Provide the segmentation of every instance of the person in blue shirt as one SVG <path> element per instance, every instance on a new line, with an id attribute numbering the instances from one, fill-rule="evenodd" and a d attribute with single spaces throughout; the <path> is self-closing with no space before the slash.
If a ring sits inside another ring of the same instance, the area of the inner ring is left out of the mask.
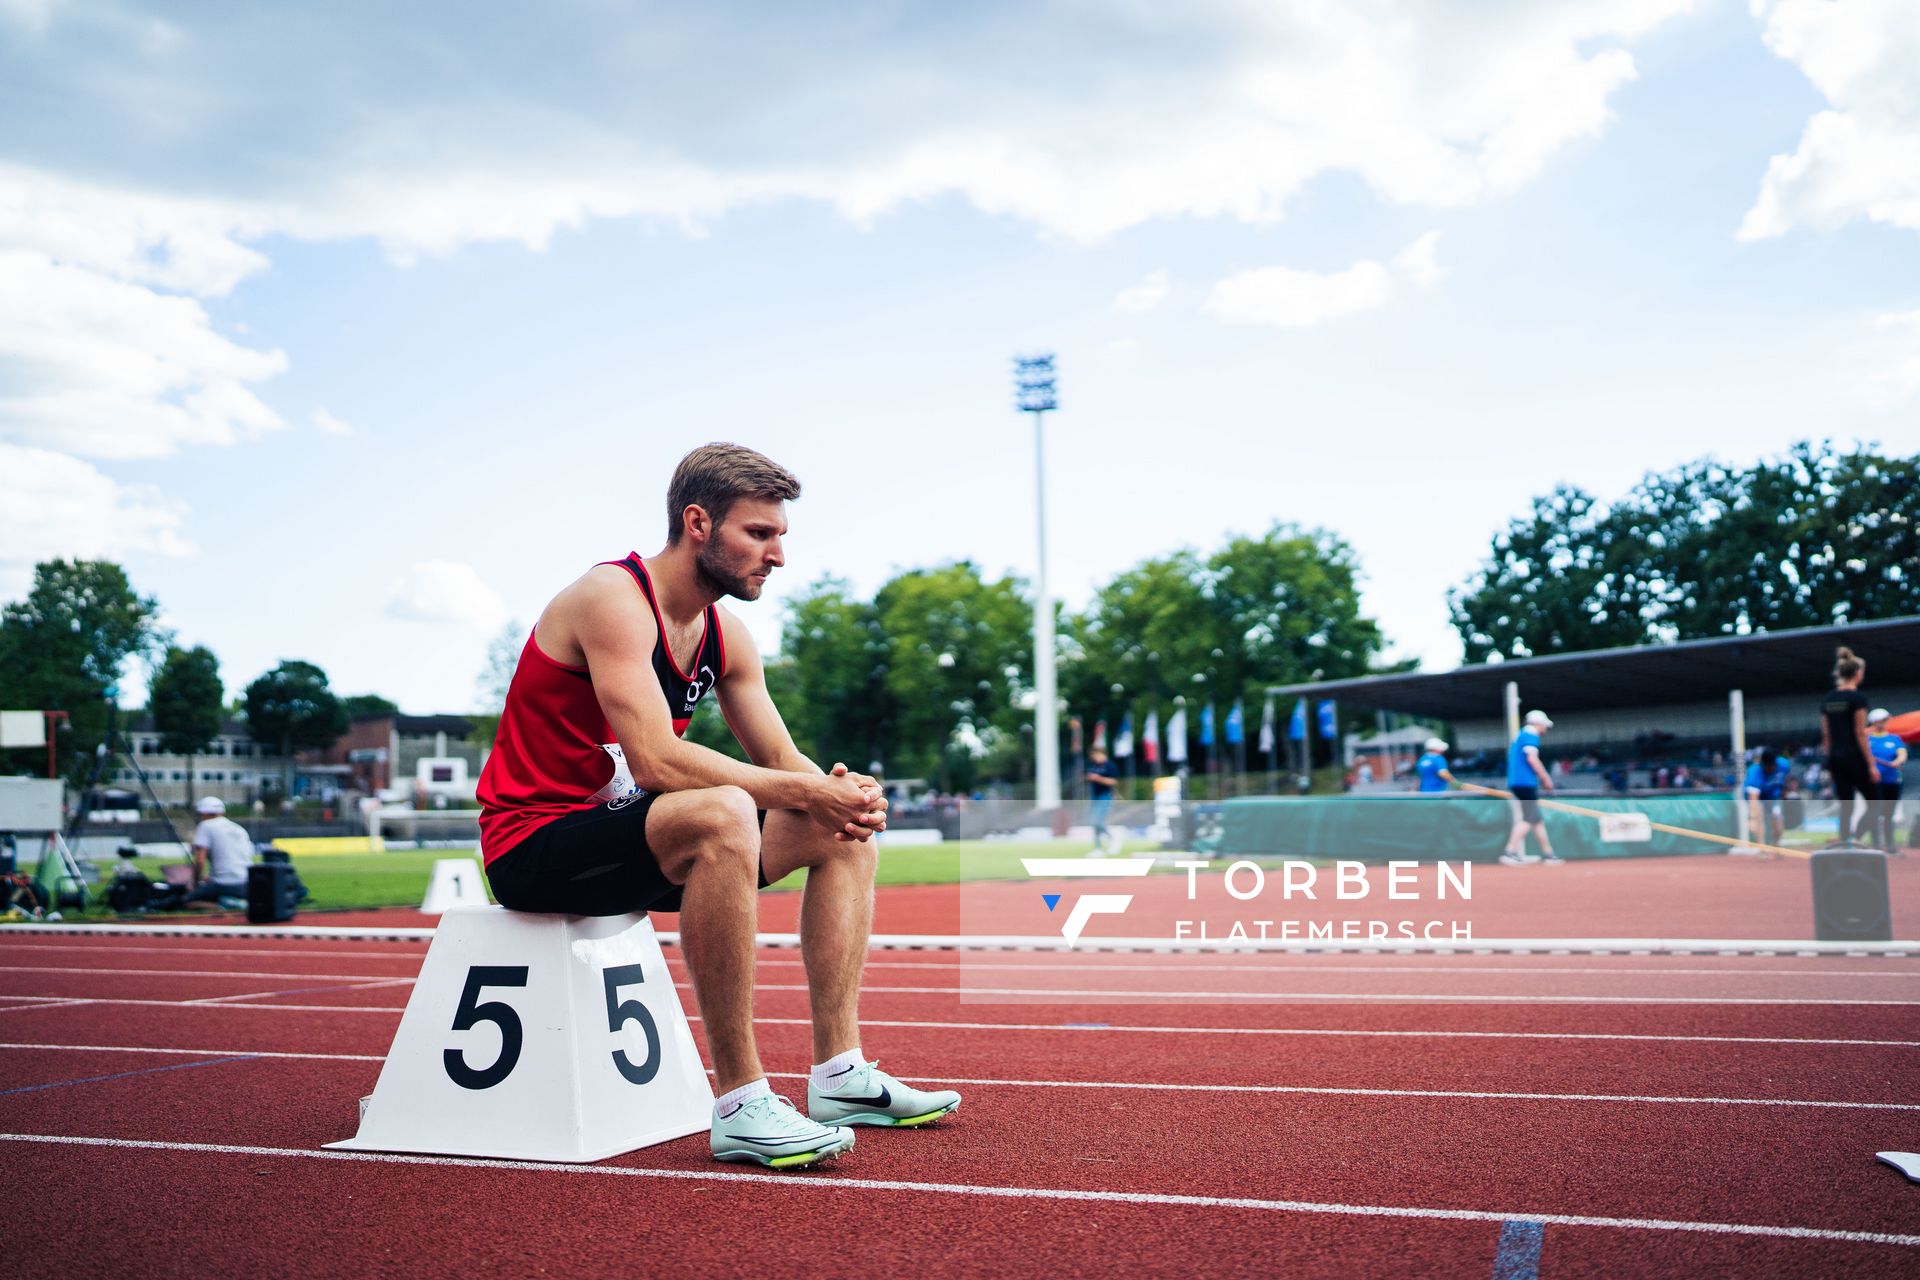
<path id="1" fill-rule="evenodd" d="M 1891 854 L 1900 853 L 1896 841 L 1896 815 L 1902 792 L 1902 767 L 1906 762 L 1908 753 L 1901 737 L 1884 731 L 1884 725 L 1891 715 L 1886 708 L 1875 708 L 1868 715 L 1868 741 L 1877 776 L 1878 795 L 1871 805 L 1873 847 Z"/>
<path id="2" fill-rule="evenodd" d="M 1508 754 L 1507 788 L 1516 803 L 1517 811 L 1506 849 L 1499 861 L 1505 865 L 1516 866 L 1534 864 L 1559 865 L 1564 861 L 1551 849 L 1539 800 L 1541 789 L 1552 791 L 1554 784 L 1540 754 L 1543 734 L 1554 724 L 1544 712 L 1536 709 L 1527 713 L 1522 731 L 1514 738 Z M 1525 840 L 1530 831 L 1536 835 L 1542 851 L 1538 856 L 1525 853 Z"/>
<path id="3" fill-rule="evenodd" d="M 1748 768 L 1743 785 L 1750 811 L 1749 830 L 1756 839 L 1764 830 L 1766 843 L 1780 844 L 1785 831 L 1783 804 L 1786 784 L 1791 774 L 1791 766 L 1770 748 L 1762 748 Z"/>
<path id="4" fill-rule="evenodd" d="M 1447 791 L 1456 781 L 1448 768 L 1446 753 L 1449 744 L 1435 736 L 1424 743 L 1424 753 L 1416 762 L 1416 771 L 1418 779 L 1418 791 L 1423 793 Z"/>
<path id="5" fill-rule="evenodd" d="M 1103 748 L 1095 747 L 1089 753 L 1087 770 L 1085 775 L 1089 788 L 1089 814 L 1095 841 L 1094 855 L 1103 855 L 1106 851 L 1119 852 L 1119 840 L 1109 833 L 1108 821 L 1117 785 L 1116 773 Z"/>

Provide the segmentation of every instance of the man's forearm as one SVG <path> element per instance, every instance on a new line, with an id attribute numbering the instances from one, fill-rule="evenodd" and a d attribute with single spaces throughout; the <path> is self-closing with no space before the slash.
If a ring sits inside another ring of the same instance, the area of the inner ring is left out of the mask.
<path id="1" fill-rule="evenodd" d="M 813 780 L 823 775 L 821 770 L 796 752 L 792 758 L 793 768 L 765 767 L 736 760 L 698 744 L 676 739 L 669 747 L 648 754 L 644 761 L 629 751 L 627 763 L 636 783 L 649 792 L 660 793 L 734 785 L 750 793 L 758 807 L 769 809 L 803 809 L 812 792 Z"/>

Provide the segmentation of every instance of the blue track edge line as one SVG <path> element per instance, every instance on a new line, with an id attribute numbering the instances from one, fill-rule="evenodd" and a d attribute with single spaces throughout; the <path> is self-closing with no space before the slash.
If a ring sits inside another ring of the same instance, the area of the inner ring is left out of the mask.
<path id="1" fill-rule="evenodd" d="M 1522 1221 L 1506 1221 L 1502 1226 L 1492 1272 L 1492 1280 L 1536 1280 L 1544 1233 L 1544 1223 Z"/>
<path id="2" fill-rule="evenodd" d="M 240 1055 L 236 1056 L 174 1064 L 92 1077 L 77 1078 L 0 1090 L 0 1097 L 91 1083 L 104 1082 L 157 1073 L 175 1071 L 228 1063 L 256 1060 L 259 1055 Z"/>

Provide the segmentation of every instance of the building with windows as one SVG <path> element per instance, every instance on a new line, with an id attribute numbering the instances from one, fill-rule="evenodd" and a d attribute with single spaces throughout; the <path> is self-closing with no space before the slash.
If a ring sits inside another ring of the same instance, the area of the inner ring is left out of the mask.
<path id="1" fill-rule="evenodd" d="M 475 738 L 472 720 L 455 714 L 419 715 L 394 714 L 357 719 L 342 738 L 326 751 L 303 753 L 299 758 L 305 766 L 330 771 L 342 789 L 394 799 L 423 808 L 438 800 L 471 800 L 488 749 Z"/>
<path id="2" fill-rule="evenodd" d="M 190 757 L 165 751 L 152 715 L 141 713 L 132 716 L 124 734 L 125 758 L 111 760 L 102 781 L 117 790 L 133 792 L 142 804 L 150 803 L 139 780 L 142 772 L 160 804 L 184 806 L 204 796 L 216 796 L 230 805 L 250 805 L 254 800 L 276 794 L 282 784 L 282 761 L 276 746 L 255 743 L 242 720 L 225 718 L 219 733 L 205 751 Z"/>

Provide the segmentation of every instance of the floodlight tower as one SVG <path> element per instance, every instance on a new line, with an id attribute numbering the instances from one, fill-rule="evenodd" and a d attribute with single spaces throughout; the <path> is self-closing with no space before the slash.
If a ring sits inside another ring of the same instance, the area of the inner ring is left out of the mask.
<path id="1" fill-rule="evenodd" d="M 1020 412 L 1032 414 L 1035 427 L 1037 555 L 1035 581 L 1035 734 L 1036 808 L 1045 811 L 1057 810 L 1061 804 L 1058 752 L 1058 727 L 1053 608 L 1047 585 L 1044 459 L 1044 413 L 1057 408 L 1053 353 L 1015 358 L 1016 405 Z"/>

